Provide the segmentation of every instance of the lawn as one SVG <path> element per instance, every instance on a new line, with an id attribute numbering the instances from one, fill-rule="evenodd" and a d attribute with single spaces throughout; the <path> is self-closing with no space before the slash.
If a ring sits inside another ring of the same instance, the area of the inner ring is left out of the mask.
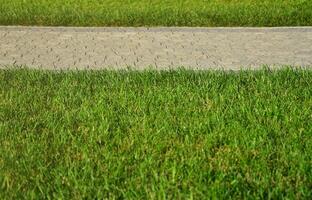
<path id="1" fill-rule="evenodd" d="M 38 25 L 61 26 L 258 26 L 312 26 L 312 0 L 0 0 L 0 25 Z"/>
<path id="2" fill-rule="evenodd" d="M 273 71 L 268 70 L 231 72 L 178 70 L 174 71 L 80 71 L 58 72 L 22 69 L 0 70 L 0 199 L 36 198 L 69 199 L 95 198 L 124 199 L 193 199 L 219 198 L 279 199 L 283 198 L 298 199 L 312 199 L 312 70 L 288 69 Z"/>

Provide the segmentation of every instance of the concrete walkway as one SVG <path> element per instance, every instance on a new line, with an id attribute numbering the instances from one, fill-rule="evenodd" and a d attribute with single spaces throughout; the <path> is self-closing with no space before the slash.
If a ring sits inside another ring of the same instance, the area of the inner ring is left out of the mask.
<path id="1" fill-rule="evenodd" d="M 90 68 L 94 69 L 107 68 L 124 68 L 128 66 L 138 69 L 143 69 L 149 67 L 155 67 L 160 69 L 182 67 L 180 66 L 204 69 L 219 68 L 236 70 L 242 68 L 259 68 L 262 64 L 273 65 L 279 65 L 312 66 L 312 27 L 282 28 L 102 28 L 28 27 L 0 27 L 0 68 L 15 65 L 25 65 L 38 68 L 53 69 L 69 68 L 74 69 Z"/>

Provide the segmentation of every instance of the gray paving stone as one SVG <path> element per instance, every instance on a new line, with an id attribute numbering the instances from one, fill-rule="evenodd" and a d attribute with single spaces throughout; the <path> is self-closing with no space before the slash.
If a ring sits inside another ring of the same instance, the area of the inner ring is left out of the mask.
<path id="1" fill-rule="evenodd" d="M 272 66 L 290 65 L 306 67 L 312 67 L 312 27 L 263 28 L 166 28 L 162 27 L 152 28 L 89 28 L 67 27 L 9 27 L 1 26 L 0 31 L 0 68 L 16 65 L 25 65 L 29 67 L 49 69 L 95 69 L 110 68 L 117 69 L 131 67 L 136 69 L 155 68 L 159 69 L 176 68 L 181 66 L 199 69 L 227 69 L 236 70 L 242 68 L 249 68 L 256 69 L 265 64 Z"/>

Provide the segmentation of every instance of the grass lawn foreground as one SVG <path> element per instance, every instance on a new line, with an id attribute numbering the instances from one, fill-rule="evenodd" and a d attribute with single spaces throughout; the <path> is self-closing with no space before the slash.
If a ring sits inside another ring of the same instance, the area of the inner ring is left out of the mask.
<path id="1" fill-rule="evenodd" d="M 289 68 L 275 71 L 268 70 L 235 72 L 178 70 L 174 71 L 84 71 L 58 72 L 22 69 L 0 70 L 0 199 L 30 198 L 119 199 L 195 199 L 216 198 L 227 199 L 231 198 L 270 199 L 312 199 L 312 70 L 294 70 Z"/>

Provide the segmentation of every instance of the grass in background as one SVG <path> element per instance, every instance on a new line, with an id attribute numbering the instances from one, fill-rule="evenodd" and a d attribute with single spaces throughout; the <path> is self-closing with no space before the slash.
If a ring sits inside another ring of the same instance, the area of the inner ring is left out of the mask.
<path id="1" fill-rule="evenodd" d="M 272 72 L 268 70 L 238 72 L 189 71 L 185 70 L 171 71 L 106 71 L 54 72 L 12 69 L 0 71 L 0 199 L 33 198 L 96 198 L 156 199 L 163 198 L 173 199 L 186 198 L 202 199 L 213 197 L 224 199 L 233 198 L 241 198 L 279 199 L 283 197 L 293 199 L 312 199 L 312 71 L 286 69 Z"/>
<path id="2" fill-rule="evenodd" d="M 300 26 L 312 26 L 312 0 L 215 0 L 0 0 L 0 24 L 5 25 L 33 25 L 68 26 Z"/>

